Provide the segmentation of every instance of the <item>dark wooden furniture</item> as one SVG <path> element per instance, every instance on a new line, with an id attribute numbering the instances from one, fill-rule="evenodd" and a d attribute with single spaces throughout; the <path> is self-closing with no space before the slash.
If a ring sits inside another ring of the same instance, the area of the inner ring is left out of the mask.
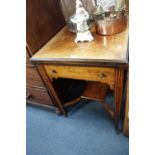
<path id="1" fill-rule="evenodd" d="M 115 35 L 107 36 L 100 36 L 96 34 L 94 30 L 91 31 L 95 39 L 94 41 L 85 43 L 79 43 L 77 44 L 74 42 L 75 34 L 68 31 L 67 27 L 64 27 L 56 36 L 47 42 L 47 44 L 42 47 L 31 59 L 32 62 L 37 65 L 43 79 L 47 87 L 51 90 L 50 92 L 54 97 L 57 104 L 61 105 L 65 105 L 61 99 L 53 89 L 53 85 L 49 79 L 65 78 L 76 79 L 91 81 L 100 82 L 103 84 L 107 83 L 114 92 L 115 104 L 115 109 L 114 114 L 112 114 L 115 121 L 115 127 L 118 131 L 120 109 L 122 101 L 123 85 L 124 77 L 124 73 L 128 66 L 128 50 L 127 52 L 128 44 L 128 29 L 121 33 Z M 62 106 L 61 108 L 64 114 L 66 113 Z"/>
<path id="2" fill-rule="evenodd" d="M 26 99 L 27 103 L 29 103 L 48 107 L 53 109 L 58 113 L 60 113 L 61 106 L 59 106 L 53 97 L 53 94 L 50 93 L 51 89 L 49 90 L 39 73 L 37 65 L 32 64 L 29 60 L 32 55 L 36 53 L 39 49 L 65 25 L 65 21 L 59 4 L 59 0 L 55 1 L 56 0 L 36 0 L 38 1 L 32 0 L 26 0 L 26 40 L 27 44 L 26 57 L 26 80 L 27 84 L 26 93 Z"/>
<path id="3" fill-rule="evenodd" d="M 35 54 L 38 50 L 62 28 L 65 24 L 65 22 L 60 6 L 60 0 L 36 0 L 38 1 L 32 0 L 26 0 L 26 38 L 27 44 L 30 50 L 31 55 Z"/>
<path id="4" fill-rule="evenodd" d="M 55 104 L 50 95 L 40 76 L 36 66 L 31 63 L 30 62 L 30 55 L 27 48 L 26 53 L 26 101 L 27 103 L 35 105 L 42 106 L 49 108 L 53 110 L 57 113 L 58 113 L 59 115 L 60 111 L 57 105 Z"/>

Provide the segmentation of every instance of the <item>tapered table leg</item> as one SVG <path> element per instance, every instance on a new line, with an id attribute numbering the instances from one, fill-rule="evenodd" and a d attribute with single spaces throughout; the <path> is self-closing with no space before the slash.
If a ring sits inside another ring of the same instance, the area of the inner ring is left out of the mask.
<path id="1" fill-rule="evenodd" d="M 58 106 L 60 110 L 61 111 L 56 111 L 56 113 L 62 112 L 66 117 L 67 115 L 67 114 L 63 107 L 61 102 L 52 84 L 48 76 L 47 75 L 43 65 L 39 64 L 38 66 L 37 64 L 37 68 L 39 72 L 39 74 L 40 74 L 42 79 L 48 90 L 51 97 L 54 102 L 52 102 L 56 105 L 54 106 Z"/>
<path id="2" fill-rule="evenodd" d="M 123 86 L 124 74 L 124 70 L 119 68 L 117 69 L 115 69 L 115 79 L 114 90 L 114 94 L 115 110 L 114 116 L 115 124 L 115 128 L 118 133 L 119 131 L 119 124 L 120 110 L 122 102 Z"/>
<path id="3" fill-rule="evenodd" d="M 126 82 L 126 98 L 125 109 L 125 113 L 124 124 L 123 131 L 124 135 L 129 136 L 129 73 L 127 73 Z"/>

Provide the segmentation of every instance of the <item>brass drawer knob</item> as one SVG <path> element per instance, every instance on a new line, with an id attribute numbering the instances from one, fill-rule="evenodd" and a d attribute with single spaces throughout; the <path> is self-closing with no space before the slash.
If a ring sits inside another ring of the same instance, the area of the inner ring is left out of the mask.
<path id="1" fill-rule="evenodd" d="M 51 72 L 52 74 L 56 74 L 58 72 L 56 70 L 52 70 Z"/>
<path id="2" fill-rule="evenodd" d="M 105 78 L 107 76 L 103 73 L 101 73 L 100 75 L 99 73 L 99 78 Z"/>

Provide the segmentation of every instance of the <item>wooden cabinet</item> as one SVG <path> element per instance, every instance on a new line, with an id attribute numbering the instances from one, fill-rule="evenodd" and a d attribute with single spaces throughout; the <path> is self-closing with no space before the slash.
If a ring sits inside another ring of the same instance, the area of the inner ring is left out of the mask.
<path id="1" fill-rule="evenodd" d="M 32 0 L 26 0 L 26 40 L 28 45 L 31 50 L 30 51 L 32 55 L 36 53 L 44 44 L 46 44 L 48 40 L 52 37 L 65 25 L 65 21 L 60 7 L 60 0 L 36 0 L 38 1 Z"/>
<path id="2" fill-rule="evenodd" d="M 35 87 L 42 88 L 46 89 L 44 84 L 43 83 L 43 82 L 39 74 L 38 73 L 37 69 L 34 65 L 34 67 L 28 66 L 26 68 L 26 80 L 27 86 L 31 86 L 29 87 L 34 86 Z"/>
<path id="3" fill-rule="evenodd" d="M 51 98 L 48 91 L 41 78 L 37 70 L 37 67 L 34 65 L 29 61 L 30 57 L 28 50 L 26 50 L 26 102 L 32 104 L 44 106 L 49 107 L 57 111 L 58 111 L 58 109 L 54 104 L 54 103 Z"/>
<path id="4" fill-rule="evenodd" d="M 27 87 L 26 90 L 26 94 L 27 102 L 33 103 L 35 104 L 46 105 L 52 107 L 50 106 L 54 106 L 50 97 L 47 90 L 45 89 L 40 89 L 33 87 L 35 88 L 31 87 Z"/>

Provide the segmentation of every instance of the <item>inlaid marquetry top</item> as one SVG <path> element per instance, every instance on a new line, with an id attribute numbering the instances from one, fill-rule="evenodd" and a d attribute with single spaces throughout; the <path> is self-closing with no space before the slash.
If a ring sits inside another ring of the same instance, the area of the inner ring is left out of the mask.
<path id="1" fill-rule="evenodd" d="M 127 64 L 128 62 L 128 29 L 118 34 L 107 36 L 101 36 L 96 34 L 94 30 L 92 33 L 93 37 L 94 37 L 94 41 L 90 42 L 76 43 L 74 41 L 76 35 L 68 30 L 67 26 L 65 26 L 57 35 L 48 42 L 31 58 L 31 61 L 37 62 L 56 63 L 71 63 L 75 64 L 86 63 L 92 63 L 96 64 L 100 63 L 100 65 L 108 63 L 115 64 Z"/>

